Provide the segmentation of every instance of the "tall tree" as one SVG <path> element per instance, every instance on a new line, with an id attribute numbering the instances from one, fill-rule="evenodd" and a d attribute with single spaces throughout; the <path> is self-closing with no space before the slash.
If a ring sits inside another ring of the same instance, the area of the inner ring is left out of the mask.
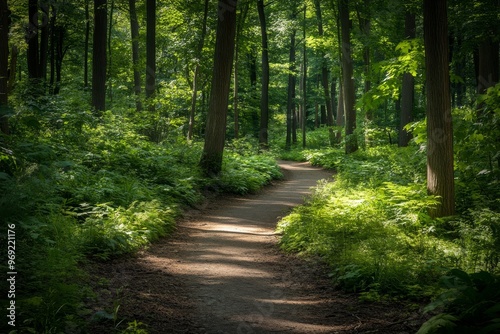
<path id="1" fill-rule="evenodd" d="M 238 69 L 239 61 L 239 42 L 248 11 L 249 7 L 249 2 L 246 2 L 242 10 L 239 18 L 238 18 L 236 35 L 235 40 L 235 47 L 234 66 L 233 73 L 234 71 L 233 79 L 233 102 L 234 124 L 234 138 L 239 138 L 239 75 Z"/>
<path id="2" fill-rule="evenodd" d="M 447 0 L 424 0 L 424 38 L 426 75 L 427 113 L 427 187 L 429 193 L 440 197 L 440 204 L 430 212 L 432 216 L 439 217 L 453 215 L 455 206 L 454 201 L 453 139 L 451 111 L 451 102 L 449 86 L 448 30 L 447 19 Z"/>
<path id="3" fill-rule="evenodd" d="M 198 92 L 198 83 L 199 77 L 200 65 L 205 37 L 207 28 L 207 22 L 209 1 L 205 0 L 204 9 L 204 14 L 203 18 L 201 34 L 199 38 L 197 47 L 196 52 L 196 56 L 194 73 L 193 78 L 193 85 L 191 101 L 191 107 L 189 117 L 187 140 L 191 140 L 193 135 L 194 124 L 196 109 L 196 103 Z"/>
<path id="4" fill-rule="evenodd" d="M 32 82 L 36 82 L 37 80 L 41 78 L 41 73 L 39 65 L 39 26 L 38 17 L 39 19 L 38 9 L 39 9 L 37 0 L 29 0 L 28 5 L 29 24 L 28 25 L 27 35 L 26 35 L 28 46 L 27 56 L 28 68 L 28 75 Z"/>
<path id="5" fill-rule="evenodd" d="M 227 112 L 232 68 L 234 55 L 236 27 L 236 10 L 237 0 L 219 0 L 218 5 L 218 16 L 212 83 L 206 126 L 204 147 L 200 161 L 200 165 L 205 175 L 212 176 L 219 174 L 222 168 L 222 160 L 224 147 L 227 117 Z"/>
<path id="6" fill-rule="evenodd" d="M 9 134 L 8 117 L 8 82 L 9 78 L 8 71 L 9 43 L 10 15 L 10 11 L 7 4 L 7 1 L 1 1 L 0 4 L 0 131 L 5 134 Z M 14 71 L 16 69 L 10 69 Z"/>
<path id="7" fill-rule="evenodd" d="M 94 0 L 94 21 L 93 44 L 92 80 L 92 105 L 95 111 L 99 113 L 105 110 L 106 89 L 107 59 L 106 49 L 107 45 L 107 0 Z"/>
<path id="8" fill-rule="evenodd" d="M 359 4 L 364 8 L 361 10 L 357 7 L 357 13 L 359 26 L 363 37 L 363 43 L 364 81 L 364 94 L 371 90 L 370 70 L 371 72 L 371 52 L 369 43 L 370 39 L 371 29 L 370 0 L 364 0 Z M 366 113 L 366 120 L 372 120 L 373 118 L 372 112 L 369 108 Z"/>
<path id="9" fill-rule="evenodd" d="M 88 62 L 89 47 L 90 41 L 90 3 L 89 5 L 90 0 L 85 0 L 85 29 L 84 50 L 84 87 L 88 87 Z"/>
<path id="10" fill-rule="evenodd" d="M 403 78 L 401 94 L 401 110 L 400 117 L 399 140 L 399 147 L 406 147 L 411 139 L 411 134 L 403 128 L 412 121 L 412 118 L 414 106 L 414 78 L 412 74 L 408 72 L 409 73 L 404 73 Z M 414 39 L 416 36 L 416 29 L 415 14 L 410 12 L 406 12 L 405 17 L 405 39 Z"/>
<path id="11" fill-rule="evenodd" d="M 295 101 L 294 102 L 295 94 L 296 76 L 295 72 L 296 70 L 295 57 L 295 38 L 296 32 L 294 28 L 290 35 L 289 63 L 288 87 L 287 106 L 287 117 L 286 144 L 286 148 L 290 150 L 292 137 L 292 132 L 294 131 L 293 126 L 295 107 L 294 109 Z M 292 21 L 296 18 L 292 16 Z"/>
<path id="12" fill-rule="evenodd" d="M 357 140 L 354 133 L 356 126 L 355 95 L 353 72 L 352 47 L 350 38 L 351 26 L 351 22 L 349 18 L 349 0 L 339 0 L 339 14 L 341 27 L 342 55 L 343 96 L 345 119 L 345 124 L 346 144 L 345 149 L 346 153 L 353 153 L 358 149 Z"/>
<path id="13" fill-rule="evenodd" d="M 136 100 L 136 111 L 142 111 L 142 105 L 140 97 L 141 91 L 141 73 L 139 67 L 140 60 L 139 57 L 139 25 L 137 17 L 136 2 L 138 0 L 129 0 L 129 10 L 131 31 L 132 47 L 132 59 L 134 78 L 134 92 Z"/>
<path id="14" fill-rule="evenodd" d="M 261 30 L 262 46 L 262 86 L 260 108 L 261 112 L 260 123 L 259 142 L 262 148 L 267 148 L 268 144 L 268 135 L 269 113 L 269 74 L 270 76 L 269 67 L 268 45 L 267 26 L 263 0 L 258 0 L 257 3 L 259 17 Z"/>
<path id="15" fill-rule="evenodd" d="M 147 17 L 146 28 L 147 32 L 146 41 L 146 87 L 145 91 L 146 93 L 146 99 L 151 99 L 154 95 L 156 88 L 156 0 L 146 0 L 146 13 Z M 154 104 L 149 100 L 149 110 L 154 110 Z"/>
<path id="16" fill-rule="evenodd" d="M 322 115 L 322 123 L 326 124 L 329 126 L 333 126 L 333 112 L 331 106 L 331 98 L 329 88 L 329 81 L 328 66 L 325 55 L 325 51 L 321 51 L 320 57 L 321 59 L 321 79 L 320 79 L 323 90 L 326 109 L 326 114 Z M 315 6 L 318 29 L 319 37 L 323 39 L 324 33 L 322 15 L 320 0 L 314 0 Z"/>
<path id="17" fill-rule="evenodd" d="M 302 83 L 301 87 L 302 93 L 302 110 L 301 117 L 302 139 L 302 147 L 305 148 L 306 146 L 306 140 L 307 106 L 307 53 L 306 30 L 306 23 L 307 5 L 304 5 L 303 22 L 303 42 L 302 40 L 303 46 L 303 58 L 302 69 L 303 67 L 302 76 Z"/>

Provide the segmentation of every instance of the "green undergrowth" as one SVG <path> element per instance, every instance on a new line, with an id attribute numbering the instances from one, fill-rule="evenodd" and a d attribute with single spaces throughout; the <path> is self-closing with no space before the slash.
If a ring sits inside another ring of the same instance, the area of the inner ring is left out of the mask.
<path id="1" fill-rule="evenodd" d="M 281 245 L 283 249 L 307 255 L 319 255 L 331 268 L 331 276 L 338 285 L 350 290 L 360 292 L 363 299 L 372 300 L 391 298 L 420 301 L 429 299 L 440 291 L 439 279 L 451 269 L 458 268 L 470 272 L 485 270 L 498 274 L 500 237 L 499 232 L 500 215 L 494 202 L 483 200 L 483 206 L 471 206 L 456 216 L 443 219 L 430 219 L 427 210 L 437 203 L 437 198 L 427 195 L 425 184 L 425 155 L 415 147 L 402 148 L 383 146 L 359 151 L 349 156 L 339 149 L 305 150 L 301 152 L 302 156 L 313 164 L 336 170 L 335 182 L 318 184 L 312 196 L 305 205 L 298 207 L 279 222 L 278 229 L 282 234 Z M 488 198 L 492 195 L 476 192 L 474 196 Z"/>
<path id="2" fill-rule="evenodd" d="M 17 333 L 49 333 L 72 332 L 93 317 L 85 307 L 85 300 L 93 298 L 84 268 L 89 261 L 103 261 L 135 252 L 161 237 L 167 235 L 175 228 L 175 220 L 183 210 L 202 201 L 207 191 L 242 193 L 255 191 L 281 174 L 275 161 L 269 154 L 256 155 L 252 144 L 235 143 L 225 152 L 223 172 L 217 179 L 204 178 L 198 167 L 202 146 L 199 142 L 188 143 L 179 132 L 170 133 L 167 140 L 153 142 L 144 129 L 148 126 L 135 114 L 106 112 L 99 118 L 88 112 L 79 111 L 64 101 L 36 101 L 36 106 L 22 105 L 12 120 L 13 136 L 0 138 L 0 208 L 2 223 L 2 244 L 6 244 L 7 226 L 16 232 L 16 258 L 15 269 L 19 273 L 16 293 Z M 3 299 L 1 306 L 4 310 L 8 307 Z M 0 327 L 8 331 L 12 327 Z M 68 108 L 73 112 L 63 112 Z"/>

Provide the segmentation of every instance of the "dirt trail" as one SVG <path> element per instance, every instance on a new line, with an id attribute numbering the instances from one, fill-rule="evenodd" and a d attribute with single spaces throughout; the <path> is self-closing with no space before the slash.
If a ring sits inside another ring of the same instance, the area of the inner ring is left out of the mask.
<path id="1" fill-rule="evenodd" d="M 161 241 L 137 257 L 117 261 L 97 268 L 98 276 L 107 278 L 108 282 L 101 287 L 101 306 L 114 300 L 120 303 L 119 316 L 140 321 L 148 325 L 149 333 L 236 333 L 414 333 L 421 321 L 416 316 L 406 313 L 397 305 L 360 304 L 358 297 L 333 290 L 322 267 L 281 253 L 276 245 L 278 238 L 274 233 L 276 222 L 293 207 L 301 203 L 319 179 L 331 179 L 332 173 L 311 166 L 305 163 L 280 162 L 286 176 L 286 180 L 255 195 L 217 200 L 181 222 L 174 236 Z"/>

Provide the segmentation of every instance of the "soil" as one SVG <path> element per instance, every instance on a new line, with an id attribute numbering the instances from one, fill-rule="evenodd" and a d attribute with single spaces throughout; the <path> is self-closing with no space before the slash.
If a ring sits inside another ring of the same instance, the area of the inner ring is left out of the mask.
<path id="1" fill-rule="evenodd" d="M 97 297 L 91 306 L 94 312 L 99 310 L 118 311 L 115 323 L 94 323 L 91 333 L 110 333 L 110 328 L 122 320 L 119 329 L 132 320 L 143 323 L 149 333 L 232 334 L 269 333 L 415 333 L 424 320 L 416 311 L 410 311 L 400 303 L 370 303 L 360 301 L 357 295 L 340 291 L 333 286 L 326 267 L 316 260 L 307 260 L 281 252 L 278 245 L 279 237 L 275 232 L 276 222 L 295 206 L 301 204 L 319 180 L 331 180 L 334 173 L 310 166 L 306 163 L 280 162 L 286 178 L 253 195 L 212 199 L 196 210 L 189 211 L 178 224 L 176 232 L 135 256 L 116 260 L 94 266 L 92 272 Z"/>

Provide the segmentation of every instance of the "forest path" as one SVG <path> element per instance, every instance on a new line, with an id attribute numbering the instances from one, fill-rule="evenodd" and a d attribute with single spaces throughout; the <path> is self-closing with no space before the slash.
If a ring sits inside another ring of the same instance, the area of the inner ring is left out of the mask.
<path id="1" fill-rule="evenodd" d="M 119 318 L 134 319 L 147 324 L 149 333 L 226 333 L 231 334 L 274 333 L 413 333 L 416 329 L 411 324 L 416 319 L 397 306 L 360 303 L 356 296 L 334 290 L 323 267 L 280 253 L 277 244 L 278 238 L 274 233 L 277 221 L 295 206 L 301 204 L 317 181 L 323 179 L 332 179 L 332 173 L 303 163 L 291 162 L 279 162 L 285 174 L 285 180 L 265 189 L 257 194 L 216 200 L 207 207 L 192 213 L 180 222 L 174 237 L 164 239 L 136 257 L 119 260 L 98 269 L 98 275 L 109 280 L 109 286 L 102 289 L 113 292 L 103 299 L 118 301 L 120 305 Z"/>

